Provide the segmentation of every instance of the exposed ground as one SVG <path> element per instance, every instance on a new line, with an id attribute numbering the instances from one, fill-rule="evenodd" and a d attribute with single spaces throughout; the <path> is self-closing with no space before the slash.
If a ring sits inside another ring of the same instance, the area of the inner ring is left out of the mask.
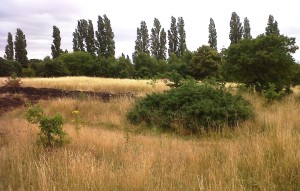
<path id="1" fill-rule="evenodd" d="M 35 103 L 41 100 L 45 100 L 59 98 L 80 98 L 78 99 L 93 98 L 105 102 L 109 102 L 112 98 L 125 97 L 133 98 L 136 96 L 131 93 L 118 93 L 102 92 L 88 91 L 66 90 L 50 88 L 45 88 L 23 87 L 12 87 L 0 86 L 0 115 L 8 111 L 18 107 L 22 106 L 26 103 Z"/>

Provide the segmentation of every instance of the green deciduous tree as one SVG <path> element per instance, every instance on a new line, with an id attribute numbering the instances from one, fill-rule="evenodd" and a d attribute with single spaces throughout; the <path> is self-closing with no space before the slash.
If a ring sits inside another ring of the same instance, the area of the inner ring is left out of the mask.
<path id="1" fill-rule="evenodd" d="M 92 56 L 88 53 L 83 51 L 76 51 L 76 52 L 64 54 L 61 55 L 58 59 L 62 61 L 63 65 L 65 66 L 72 76 L 84 76 L 82 75 L 88 76 L 91 68 L 94 61 Z"/>
<path id="2" fill-rule="evenodd" d="M 222 67 L 226 74 L 235 78 L 239 82 L 247 84 L 245 85 L 255 87 L 258 92 L 269 88 L 269 84 L 274 84 L 277 92 L 278 92 L 284 88 L 289 88 L 291 84 L 292 72 L 294 61 L 290 53 L 294 53 L 298 48 L 295 44 L 295 39 L 280 35 L 261 35 L 254 39 L 247 39 L 242 41 L 238 44 L 231 45 L 225 52 L 225 57 L 226 61 Z"/>
<path id="3" fill-rule="evenodd" d="M 1 77 L 6 76 L 10 76 L 14 73 L 18 75 L 21 73 L 22 69 L 22 68 L 21 64 L 17 61 L 2 59 L 4 58 L 0 57 L 0 75 Z"/>
<path id="4" fill-rule="evenodd" d="M 217 77 L 218 75 L 218 69 L 221 63 L 221 57 L 219 53 L 213 48 L 209 46 L 203 45 L 202 47 L 198 48 L 198 49 L 194 54 L 188 66 L 189 73 L 195 78 L 197 79 L 201 79 L 213 77 Z"/>
<path id="5" fill-rule="evenodd" d="M 7 44 L 5 48 L 5 53 L 4 58 L 6 58 L 8 60 L 13 60 L 14 58 L 14 51 L 13 38 L 11 33 L 9 31 L 7 39 Z"/>
<path id="6" fill-rule="evenodd" d="M 169 57 L 172 53 L 176 53 L 174 54 L 178 55 L 178 35 L 177 26 L 176 22 L 177 22 L 175 17 L 172 16 L 171 19 L 171 23 L 170 30 L 168 30 L 168 42 L 169 46 L 168 51 Z"/>
<path id="7" fill-rule="evenodd" d="M 62 51 L 60 47 L 61 45 L 61 41 L 60 30 L 57 28 L 59 27 L 53 26 L 53 36 L 52 34 L 53 40 L 53 44 L 51 45 L 51 49 L 52 53 L 51 53 L 53 58 L 57 58 L 61 55 Z"/>
<path id="8" fill-rule="evenodd" d="M 43 62 L 44 65 L 43 76 L 48 77 L 53 77 L 66 76 L 70 74 L 70 73 L 63 62 L 59 59 L 48 59 L 44 61 Z"/>
<path id="9" fill-rule="evenodd" d="M 128 56 L 126 59 L 124 54 L 123 56 L 119 57 L 119 59 L 117 61 L 120 71 L 118 75 L 118 77 L 123 78 L 131 78 L 133 76 L 134 72 L 134 67 L 131 62 Z"/>
<path id="10" fill-rule="evenodd" d="M 152 77 L 157 74 L 157 68 L 158 70 L 157 64 L 157 60 L 153 57 L 152 57 L 148 54 L 144 52 L 141 52 L 137 54 L 134 61 L 135 62 L 134 67 L 135 67 L 136 75 L 135 77 L 143 78 L 147 78 Z"/>
<path id="11" fill-rule="evenodd" d="M 252 39 L 251 32 L 250 23 L 248 18 L 246 17 L 245 16 L 244 21 L 243 34 L 243 38 L 246 39 Z"/>
<path id="12" fill-rule="evenodd" d="M 178 36 L 178 49 L 177 54 L 180 58 L 182 56 L 187 49 L 186 42 L 186 33 L 184 27 L 185 26 L 184 22 L 183 17 L 179 17 L 178 20 L 177 26 Z"/>
<path id="13" fill-rule="evenodd" d="M 230 24 L 230 31 L 229 38 L 231 42 L 231 44 L 235 44 L 239 42 L 242 38 L 243 28 L 241 23 L 240 22 L 240 18 L 237 14 L 236 12 L 233 12 L 231 17 Z"/>
<path id="14" fill-rule="evenodd" d="M 209 46 L 217 51 L 217 33 L 214 21 L 211 17 L 210 19 L 209 30 L 209 38 L 208 42 Z"/>
<path id="15" fill-rule="evenodd" d="M 265 34 L 268 35 L 280 35 L 280 32 L 278 28 L 278 24 L 276 20 L 275 21 L 273 15 L 269 15 L 267 26 L 265 30 Z"/>
<path id="16" fill-rule="evenodd" d="M 21 63 L 22 67 L 26 68 L 27 66 L 28 68 L 28 62 L 27 51 L 26 49 L 27 45 L 25 36 L 20 28 L 18 28 L 17 31 L 15 38 L 15 44 L 14 42 L 15 48 L 15 59 L 19 62 Z"/>

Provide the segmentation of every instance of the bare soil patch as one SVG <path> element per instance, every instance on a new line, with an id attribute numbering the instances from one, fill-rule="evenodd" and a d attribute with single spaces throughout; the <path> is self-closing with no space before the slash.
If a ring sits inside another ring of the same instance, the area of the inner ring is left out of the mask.
<path id="1" fill-rule="evenodd" d="M 85 91 L 71 90 L 67 90 L 48 88 L 21 87 L 12 87 L 0 86 L 0 115 L 7 111 L 8 111 L 17 107 L 23 106 L 27 102 L 35 103 L 40 100 L 44 100 L 51 99 L 68 97 L 69 98 L 82 98 L 80 99 L 91 98 L 98 99 L 99 101 L 108 102 L 110 101 L 110 99 L 121 97 L 135 98 L 136 96 L 131 93 L 117 93 L 103 92 Z"/>

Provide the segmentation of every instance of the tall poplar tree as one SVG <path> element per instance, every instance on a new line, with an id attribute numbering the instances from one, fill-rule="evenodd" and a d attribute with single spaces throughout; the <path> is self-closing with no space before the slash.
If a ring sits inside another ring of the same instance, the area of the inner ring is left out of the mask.
<path id="1" fill-rule="evenodd" d="M 80 51 L 86 51 L 86 45 L 85 43 L 87 35 L 87 28 L 88 24 L 86 20 L 84 19 L 82 19 L 78 21 L 77 32 L 78 30 L 78 46 Z"/>
<path id="2" fill-rule="evenodd" d="M 166 58 L 166 52 L 167 50 L 166 45 L 167 41 L 166 37 L 166 33 L 164 29 L 165 28 L 163 28 L 160 33 L 160 44 L 158 56 L 158 59 L 163 60 L 167 59 Z"/>
<path id="3" fill-rule="evenodd" d="M 209 38 L 208 42 L 209 46 L 217 51 L 217 33 L 214 21 L 211 17 L 210 19 L 209 30 L 209 35 L 208 39 Z"/>
<path id="4" fill-rule="evenodd" d="M 79 51 L 78 38 L 79 34 L 76 28 L 74 33 L 73 31 L 73 49 L 74 53 L 75 51 Z"/>
<path id="5" fill-rule="evenodd" d="M 239 43 L 242 38 L 243 28 L 241 23 L 240 22 L 240 18 L 237 14 L 236 12 L 233 12 L 231 17 L 230 24 L 230 31 L 229 38 L 231 42 L 231 44 L 235 44 Z"/>
<path id="6" fill-rule="evenodd" d="M 173 53 L 175 53 L 177 56 L 178 48 L 178 35 L 177 26 L 176 22 L 177 22 L 175 17 L 172 16 L 171 19 L 171 23 L 170 30 L 168 30 L 168 42 L 169 46 L 168 51 L 169 56 Z"/>
<path id="7" fill-rule="evenodd" d="M 99 15 L 98 17 L 97 26 L 97 31 L 95 32 L 96 36 L 96 44 L 97 52 L 98 56 L 103 56 L 105 52 L 106 48 L 106 46 L 104 40 L 104 22 L 103 18 Z"/>
<path id="8" fill-rule="evenodd" d="M 57 58 L 61 55 L 62 51 L 60 47 L 61 46 L 61 42 L 60 31 L 57 26 L 53 26 L 53 36 L 52 34 L 53 40 L 53 44 L 51 46 L 52 55 L 53 59 L 56 58 Z"/>
<path id="9" fill-rule="evenodd" d="M 87 52 L 91 54 L 93 56 L 95 56 L 96 47 L 95 46 L 95 41 L 94 30 L 93 25 L 91 20 L 88 20 L 87 35 L 85 40 L 86 44 L 86 48 Z"/>
<path id="10" fill-rule="evenodd" d="M 110 57 L 114 57 L 115 55 L 115 47 L 114 34 L 112 30 L 110 21 L 106 15 L 104 13 L 103 17 L 99 16 L 98 17 L 97 25 L 96 38 L 96 44 L 98 56 L 102 56 L 107 58 Z"/>
<path id="11" fill-rule="evenodd" d="M 14 58 L 14 51 L 13 38 L 11 33 L 9 31 L 7 39 L 7 44 L 5 48 L 5 53 L 4 58 L 6 58 L 8 60 L 13 60 Z"/>
<path id="12" fill-rule="evenodd" d="M 135 43 L 135 50 L 133 54 L 133 60 L 141 51 L 142 53 L 142 41 L 140 28 L 138 26 L 137 31 L 137 37 Z"/>
<path id="13" fill-rule="evenodd" d="M 107 46 L 105 56 L 106 58 L 110 57 L 114 57 L 115 55 L 115 48 L 114 33 L 113 33 L 110 21 L 106 15 L 104 14 L 103 18 L 104 18 L 105 33 L 105 37 L 106 45 Z"/>
<path id="14" fill-rule="evenodd" d="M 278 24 L 276 20 L 275 21 L 273 15 L 269 15 L 267 26 L 265 32 L 266 35 L 280 35 L 280 32 L 278 28 Z"/>
<path id="15" fill-rule="evenodd" d="M 160 42 L 160 38 L 161 26 L 160 22 L 156 17 L 154 20 L 153 28 L 151 30 L 150 40 L 151 44 L 150 48 L 151 52 L 151 55 L 158 59 L 159 58 Z"/>
<path id="16" fill-rule="evenodd" d="M 177 54 L 178 56 L 182 56 L 185 51 L 187 50 L 186 41 L 186 33 L 184 27 L 185 26 L 184 22 L 183 17 L 179 17 L 178 20 L 177 26 L 178 36 L 178 47 Z"/>
<path id="17" fill-rule="evenodd" d="M 14 42 L 15 48 L 15 59 L 19 62 L 20 62 L 23 67 L 26 68 L 28 67 L 28 62 L 27 51 L 26 49 L 27 45 L 25 36 L 23 32 L 19 27 L 17 30 L 17 32 L 15 38 L 15 44 Z"/>
<path id="18" fill-rule="evenodd" d="M 244 21 L 243 34 L 243 38 L 246 39 L 252 39 L 251 32 L 250 23 L 248 18 L 246 17 L 245 16 Z"/>
<path id="19" fill-rule="evenodd" d="M 134 54 L 135 56 L 139 53 L 143 52 L 144 53 L 149 54 L 149 36 L 147 26 L 145 21 L 141 21 L 140 28 L 137 28 L 137 38 L 135 42 L 135 50 Z"/>

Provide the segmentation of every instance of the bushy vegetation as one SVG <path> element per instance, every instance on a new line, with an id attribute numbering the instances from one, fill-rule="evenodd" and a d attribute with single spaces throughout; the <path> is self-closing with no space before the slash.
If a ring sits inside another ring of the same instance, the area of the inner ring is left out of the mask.
<path id="1" fill-rule="evenodd" d="M 281 91 L 277 92 L 276 89 L 275 85 L 271 83 L 269 84 L 269 88 L 265 90 L 262 91 L 264 92 L 262 92 L 267 104 L 272 104 L 274 101 L 279 100 L 283 98 L 283 96 L 287 94 L 287 92 Z"/>
<path id="2" fill-rule="evenodd" d="M 22 83 L 22 80 L 21 79 L 17 77 L 16 73 L 13 73 L 12 75 L 8 77 L 5 81 L 5 86 L 10 87 L 20 87 Z"/>
<path id="3" fill-rule="evenodd" d="M 130 122 L 134 124 L 138 124 L 144 122 L 149 126 L 156 126 L 165 129 L 183 127 L 190 130 L 196 131 L 202 129 L 221 127 L 225 125 L 234 126 L 239 122 L 251 118 L 253 115 L 253 108 L 249 102 L 239 95 L 233 95 L 221 89 L 214 88 L 206 84 L 198 84 L 194 81 L 187 81 L 178 87 L 161 93 L 155 93 L 148 95 L 137 102 L 135 106 L 129 112 L 127 116 Z"/>
<path id="4" fill-rule="evenodd" d="M 189 73 L 196 79 L 200 79 L 216 77 L 218 76 L 218 68 L 220 67 L 221 63 L 221 57 L 220 55 L 215 49 L 205 45 L 201 46 L 203 47 L 198 48 L 198 49 L 194 54 L 188 66 L 189 66 Z"/>
<path id="5" fill-rule="evenodd" d="M 49 148 L 60 147 L 67 143 L 66 137 L 67 133 L 63 131 L 63 124 L 64 124 L 62 115 L 58 113 L 52 116 L 49 116 L 45 115 L 43 110 L 40 106 L 36 105 L 37 106 L 29 106 L 28 110 L 26 112 L 26 119 L 29 123 L 34 124 L 39 124 L 40 131 L 38 135 L 37 143 L 43 145 L 44 148 Z"/>
<path id="6" fill-rule="evenodd" d="M 291 38 L 281 35 L 260 35 L 254 39 L 247 39 L 243 40 L 237 44 L 232 44 L 225 52 L 225 64 L 222 66 L 225 77 L 245 84 L 249 87 L 254 87 L 257 91 L 261 91 L 269 89 L 269 84 L 271 83 L 275 85 L 276 93 L 284 89 L 288 89 L 292 83 L 292 79 L 294 75 L 293 69 L 294 65 L 294 60 L 291 54 L 295 52 L 298 48 L 295 44 L 295 38 Z"/>
<path id="7" fill-rule="evenodd" d="M 21 74 L 22 68 L 21 64 L 17 61 L 7 60 L 0 57 L 0 76 L 9 76 L 13 74 L 13 73 L 20 74 Z"/>

